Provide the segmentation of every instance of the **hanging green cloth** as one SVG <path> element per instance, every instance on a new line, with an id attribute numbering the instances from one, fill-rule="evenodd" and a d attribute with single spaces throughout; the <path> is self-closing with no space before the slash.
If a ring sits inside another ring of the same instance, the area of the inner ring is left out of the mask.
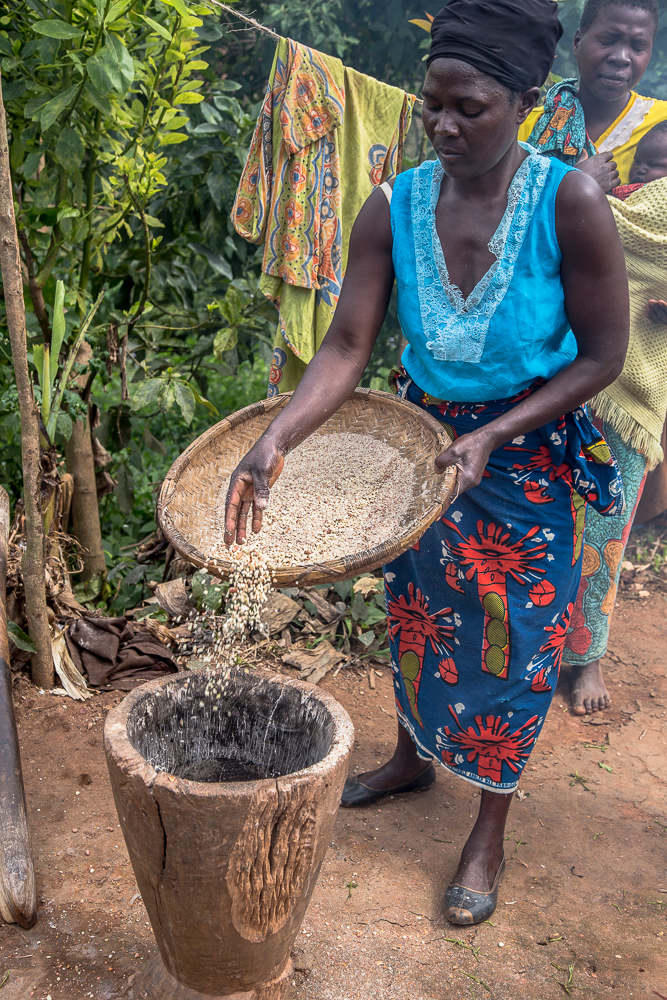
<path id="1" fill-rule="evenodd" d="M 415 97 L 342 65 L 341 61 L 284 38 L 278 44 L 267 91 L 236 196 L 232 217 L 237 232 L 250 242 L 265 245 L 260 288 L 280 310 L 268 396 L 294 389 L 328 330 L 340 292 L 353 222 L 374 187 L 399 173 L 404 141 L 411 119 Z"/>

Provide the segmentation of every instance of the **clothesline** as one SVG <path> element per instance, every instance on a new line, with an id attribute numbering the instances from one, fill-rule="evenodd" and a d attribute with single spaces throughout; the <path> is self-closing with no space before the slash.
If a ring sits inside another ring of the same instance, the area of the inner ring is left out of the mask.
<path id="1" fill-rule="evenodd" d="M 264 33 L 277 40 L 280 40 L 281 36 L 269 28 L 263 25 L 258 21 L 235 8 L 217 0 L 210 0 L 215 6 L 219 7 L 232 14 L 244 21 L 253 29 Z"/>
<path id="2" fill-rule="evenodd" d="M 249 25 L 249 30 L 255 30 L 263 33 L 279 41 L 281 36 L 252 17 L 233 7 L 218 0 L 209 0 L 212 4 L 234 15 Z M 423 101 L 420 99 L 416 99 L 415 104 L 422 105 Z"/>

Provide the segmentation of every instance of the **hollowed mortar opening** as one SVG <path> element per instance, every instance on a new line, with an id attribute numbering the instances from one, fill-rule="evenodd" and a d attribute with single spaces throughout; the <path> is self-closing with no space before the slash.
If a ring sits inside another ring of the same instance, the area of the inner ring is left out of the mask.
<path id="1" fill-rule="evenodd" d="M 156 691 L 148 693 L 135 706 L 128 717 L 127 730 L 130 743 L 156 770 L 194 781 L 213 782 L 249 781 L 287 775 L 311 766 L 323 759 L 332 747 L 335 725 L 330 712 L 318 698 L 295 687 L 235 669 L 199 672 L 176 678 Z"/>

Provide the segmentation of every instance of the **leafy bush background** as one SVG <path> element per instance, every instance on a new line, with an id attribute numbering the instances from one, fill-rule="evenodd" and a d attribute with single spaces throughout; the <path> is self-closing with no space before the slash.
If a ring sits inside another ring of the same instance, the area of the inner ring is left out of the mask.
<path id="1" fill-rule="evenodd" d="M 19 220 L 34 255 L 48 324 L 52 322 L 56 280 L 64 281 L 68 338 L 95 296 L 106 288 L 89 340 L 93 349 L 89 389 L 97 425 L 95 434 L 109 452 L 116 491 L 102 498 L 100 508 L 108 568 L 116 570 L 97 603 L 118 613 L 145 595 L 146 574 L 133 559 L 131 547 L 154 529 L 154 489 L 178 454 L 212 422 L 265 395 L 276 315 L 273 307 L 256 293 L 261 251 L 236 237 L 228 217 L 275 49 L 272 39 L 241 29 L 238 18 L 181 0 L 10 0 L 0 19 L 0 50 L 4 95 L 11 131 L 11 159 L 19 204 Z M 419 93 L 428 38 L 410 19 L 424 17 L 424 4 L 399 0 L 258 0 L 251 13 L 277 31 L 337 56 L 363 72 Z M 0 480 L 15 500 L 21 495 L 20 432 L 4 311 L 0 302 L 0 425 L 5 442 L 0 459 Z M 363 382 L 380 387 L 398 356 L 400 334 L 393 303 Z M 584 0 L 561 0 L 565 31 L 554 69 L 560 77 L 574 73 L 570 47 Z M 651 66 L 640 91 L 667 98 L 667 28 L 661 26 Z M 129 399 L 124 399 L 121 374 L 109 336 L 110 327 L 125 339 Z M 26 290 L 30 345 L 40 347 L 45 325 Z M 418 115 L 407 146 L 407 166 L 425 154 Z M 68 420 L 60 422 L 55 442 L 62 452 Z"/>

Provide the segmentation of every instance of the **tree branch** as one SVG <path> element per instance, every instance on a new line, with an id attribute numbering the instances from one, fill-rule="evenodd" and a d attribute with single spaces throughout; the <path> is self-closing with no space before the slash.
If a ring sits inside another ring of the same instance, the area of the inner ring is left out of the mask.
<path id="1" fill-rule="evenodd" d="M 79 282 L 79 290 L 85 293 L 89 281 L 90 265 L 93 236 L 92 213 L 94 205 L 94 195 L 99 139 L 101 131 L 102 116 L 98 110 L 95 122 L 95 138 L 96 144 L 90 149 L 88 167 L 86 177 L 86 206 L 85 210 L 88 221 L 89 230 L 84 242 Z"/>
<path id="2" fill-rule="evenodd" d="M 127 349 L 130 334 L 144 311 L 148 297 L 152 267 L 152 261 L 150 245 L 150 233 L 144 208 L 135 197 L 131 189 L 128 178 L 126 176 L 125 183 L 128 196 L 140 217 L 144 237 L 145 257 L 145 270 L 143 287 L 136 312 L 127 325 L 119 346 L 119 355 L 121 382 L 121 404 L 118 410 L 118 425 L 120 429 L 120 418 L 124 402 L 130 401 L 127 378 Z"/>
<path id="3" fill-rule="evenodd" d="M 281 36 L 271 29 L 262 24 L 254 18 L 247 15 L 237 9 L 230 6 L 217 0 L 210 0 L 213 4 L 245 22 L 250 26 L 250 29 L 263 33 L 279 41 L 281 40 Z"/>
<path id="4" fill-rule="evenodd" d="M 35 313 L 42 331 L 44 342 L 50 345 L 51 341 L 51 329 L 41 286 L 37 282 L 35 273 L 34 260 L 26 233 L 22 229 L 18 229 L 18 236 L 24 252 L 28 281 L 29 292 Z"/>
<path id="5" fill-rule="evenodd" d="M 43 288 L 50 276 L 57 259 L 58 253 L 60 249 L 62 241 L 59 241 L 60 232 L 59 227 L 54 227 L 51 234 L 51 238 L 49 248 L 35 279 L 38 287 Z"/>
<path id="6" fill-rule="evenodd" d="M 82 94 L 88 78 L 88 73 L 85 67 L 83 77 L 72 102 L 63 120 L 63 127 L 67 126 L 72 114 L 76 107 Z M 100 19 L 100 26 L 96 34 L 92 50 L 91 55 L 95 55 L 98 49 L 104 33 L 104 23 L 112 0 L 106 0 L 105 8 Z"/>

